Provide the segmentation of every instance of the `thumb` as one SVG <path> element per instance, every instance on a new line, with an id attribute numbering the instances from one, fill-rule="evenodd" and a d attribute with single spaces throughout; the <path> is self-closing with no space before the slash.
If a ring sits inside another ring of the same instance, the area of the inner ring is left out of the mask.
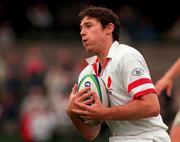
<path id="1" fill-rule="evenodd" d="M 72 89 L 72 92 L 70 93 L 75 94 L 79 91 L 77 91 L 78 89 L 78 87 L 77 83 L 75 83 Z"/>
<path id="2" fill-rule="evenodd" d="M 97 94 L 95 94 L 97 93 L 93 91 L 92 94 L 95 102 L 100 102 L 100 100 Z"/>

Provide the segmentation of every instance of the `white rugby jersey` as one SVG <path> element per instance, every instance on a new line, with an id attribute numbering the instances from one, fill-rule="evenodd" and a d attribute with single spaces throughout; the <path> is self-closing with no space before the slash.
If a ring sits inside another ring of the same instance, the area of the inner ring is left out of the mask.
<path id="1" fill-rule="evenodd" d="M 129 46 L 123 44 L 119 44 L 116 40 L 112 45 L 106 58 L 106 63 L 100 68 L 102 68 L 100 73 L 98 73 L 99 63 L 97 56 L 94 56 L 87 59 L 89 65 L 81 72 L 79 76 L 79 80 L 85 75 L 91 73 L 101 77 L 104 81 L 108 90 L 108 93 L 110 102 L 110 106 L 117 106 L 126 104 L 134 99 L 138 99 L 138 97 L 152 93 L 156 93 L 155 88 L 152 82 L 148 68 L 144 59 L 142 55 L 135 49 Z M 163 129 L 167 130 L 167 126 L 163 122 L 160 114 L 158 117 L 154 117 L 133 121 L 107 121 L 108 126 L 109 126 L 113 136 L 123 136 L 136 135 L 148 131 L 148 132 L 154 130 L 159 129 Z"/>

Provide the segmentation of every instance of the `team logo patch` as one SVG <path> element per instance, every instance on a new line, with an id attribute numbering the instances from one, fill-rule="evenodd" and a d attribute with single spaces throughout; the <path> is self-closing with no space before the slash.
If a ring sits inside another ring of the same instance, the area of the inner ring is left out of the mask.
<path id="1" fill-rule="evenodd" d="M 144 73 L 143 69 L 139 68 L 135 68 L 132 72 L 132 75 L 137 76 L 143 75 Z"/>

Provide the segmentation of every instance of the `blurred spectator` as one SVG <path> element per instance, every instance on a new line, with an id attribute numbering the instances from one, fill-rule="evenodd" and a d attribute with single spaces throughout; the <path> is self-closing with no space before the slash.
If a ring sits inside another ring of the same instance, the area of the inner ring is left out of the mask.
<path id="1" fill-rule="evenodd" d="M 179 41 L 180 37 L 180 15 L 175 22 L 167 31 L 164 35 L 164 38 L 167 39 L 174 41 Z"/>
<path id="2" fill-rule="evenodd" d="M 56 58 L 62 73 L 66 76 L 68 81 L 66 85 L 67 85 L 66 88 L 66 90 L 68 90 L 67 88 L 70 88 L 74 82 L 73 78 L 74 76 L 73 72 L 74 73 L 73 69 L 74 71 L 74 66 L 75 62 L 73 58 L 74 56 L 71 50 L 67 49 L 63 48 L 65 49 L 60 50 L 56 55 Z"/>
<path id="3" fill-rule="evenodd" d="M 123 5 L 119 8 L 118 13 L 118 14 L 120 18 L 121 28 L 123 28 L 124 31 L 127 31 L 125 32 L 124 33 L 128 32 L 126 33 L 128 34 L 125 34 L 129 36 L 131 40 L 135 40 L 137 35 L 136 36 L 137 32 L 138 29 L 137 29 L 139 26 L 139 20 L 140 16 L 136 10 L 132 7 L 129 5 L 125 5 L 127 4 Z"/>
<path id="4" fill-rule="evenodd" d="M 160 35 L 159 34 L 155 29 L 153 26 L 153 22 L 149 17 L 145 16 L 146 17 L 141 17 L 139 25 L 137 28 L 137 34 L 136 36 L 138 37 L 134 38 L 138 41 L 156 41 L 160 39 Z"/>
<path id="5" fill-rule="evenodd" d="M 56 128 L 55 127 L 56 132 L 59 136 L 68 137 L 73 136 L 71 135 L 75 134 L 75 129 L 72 129 L 72 123 L 66 113 L 66 111 L 65 111 L 68 98 L 68 96 L 64 94 L 59 95 L 51 96 L 50 100 L 51 102 L 51 107 L 54 112 L 54 115 L 55 113 L 57 119 Z"/>
<path id="6" fill-rule="evenodd" d="M 2 103 L 0 98 L 0 122 L 2 121 L 3 111 L 3 107 L 1 103 Z M 0 124 L 1 126 L 1 123 Z"/>
<path id="7" fill-rule="evenodd" d="M 65 0 L 61 0 L 59 4 L 59 8 L 58 6 L 55 14 L 56 21 L 55 25 L 57 25 L 57 26 L 61 31 L 59 32 L 65 32 L 65 35 L 67 31 L 73 32 L 74 30 L 78 30 L 78 21 L 77 17 L 79 9 L 81 9 L 81 7 L 82 3 L 77 0 L 73 0 L 69 1 Z M 84 1 L 83 2 L 84 4 Z"/>
<path id="8" fill-rule="evenodd" d="M 55 64 L 50 66 L 49 67 L 44 79 L 44 83 L 47 90 L 47 94 L 50 96 L 61 95 L 66 91 L 66 87 L 68 84 L 69 83 L 68 76 L 65 71 L 64 71 L 60 68 L 59 64 Z"/>
<path id="9" fill-rule="evenodd" d="M 3 21 L 1 22 L 0 23 L 0 43 L 2 46 L 3 47 L 8 47 L 12 45 L 13 43 L 14 45 L 15 39 L 15 34 L 13 29 L 8 21 Z"/>
<path id="10" fill-rule="evenodd" d="M 7 78 L 7 74 L 8 66 L 6 61 L 2 55 L 0 53 L 0 89 L 4 89 L 5 87 L 5 83 Z"/>
<path id="11" fill-rule="evenodd" d="M 51 25 L 53 20 L 52 17 L 51 12 L 50 12 L 48 7 L 45 3 L 41 2 L 37 2 L 36 4 L 31 7 L 27 10 L 27 16 L 29 20 L 32 24 L 34 26 L 41 29 L 42 27 L 42 29 L 49 28 Z"/>
<path id="12" fill-rule="evenodd" d="M 17 117 L 18 113 L 17 104 L 15 104 L 19 101 L 16 100 L 16 97 L 10 94 L 5 94 L 4 96 L 3 105 L 4 109 L 3 107 L 3 114 L 5 119 L 9 120 L 13 120 L 14 118 L 14 121 Z"/>
<path id="13" fill-rule="evenodd" d="M 42 88 L 38 86 L 32 86 L 29 93 L 22 102 L 20 109 L 20 122 L 21 126 L 20 128 L 21 136 L 23 140 L 23 142 L 50 142 L 52 138 L 53 134 L 53 130 L 56 124 L 56 118 L 52 112 L 48 109 L 48 101 L 44 94 L 44 92 Z"/>
<path id="14" fill-rule="evenodd" d="M 144 17 L 140 15 L 139 11 L 133 7 L 125 4 L 126 5 L 123 5 L 119 8 L 118 13 L 120 18 L 120 22 L 122 26 L 122 30 L 121 32 L 125 33 L 126 37 L 130 37 L 130 40 L 141 41 L 150 41 L 159 40 L 159 34 L 155 29 L 153 26 L 153 21 L 148 16 L 144 16 Z"/>
<path id="15" fill-rule="evenodd" d="M 64 49 L 60 50 L 57 54 L 57 59 L 60 66 L 64 71 L 68 73 L 69 71 L 70 73 L 73 68 L 74 63 L 73 62 L 73 58 L 72 57 L 73 53 L 71 53 L 71 51 L 67 49 Z"/>
<path id="16" fill-rule="evenodd" d="M 36 47 L 31 47 L 33 48 L 27 49 L 27 52 L 23 58 L 24 58 L 23 65 L 24 76 L 27 92 L 28 90 L 28 89 L 35 85 L 41 86 L 42 87 L 44 86 L 43 82 L 45 70 L 46 70 L 46 66 L 43 56 L 42 50 L 40 48 Z"/>
<path id="17" fill-rule="evenodd" d="M 21 60 L 20 62 L 21 58 L 20 55 L 17 51 L 13 50 L 9 50 L 5 55 L 5 56 L 7 63 L 6 81 L 6 89 L 8 93 L 13 95 L 17 97 L 17 99 L 19 95 L 20 97 L 21 89 L 22 82 L 21 78 L 22 74 L 21 65 Z"/>

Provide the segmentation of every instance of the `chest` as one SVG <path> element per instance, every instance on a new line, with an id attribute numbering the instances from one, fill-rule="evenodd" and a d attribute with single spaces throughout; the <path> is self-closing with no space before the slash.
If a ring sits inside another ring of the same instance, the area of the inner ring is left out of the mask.
<path id="1" fill-rule="evenodd" d="M 127 95 L 127 90 L 125 86 L 124 81 L 122 77 L 121 69 L 119 68 L 117 63 L 110 61 L 105 67 L 101 67 L 98 62 L 96 65 L 92 65 L 91 68 L 91 73 L 96 74 L 96 75 L 101 77 L 106 85 L 106 86 L 108 93 L 110 101 L 110 106 L 118 105 L 122 105 L 128 102 L 130 99 L 129 95 Z"/>

